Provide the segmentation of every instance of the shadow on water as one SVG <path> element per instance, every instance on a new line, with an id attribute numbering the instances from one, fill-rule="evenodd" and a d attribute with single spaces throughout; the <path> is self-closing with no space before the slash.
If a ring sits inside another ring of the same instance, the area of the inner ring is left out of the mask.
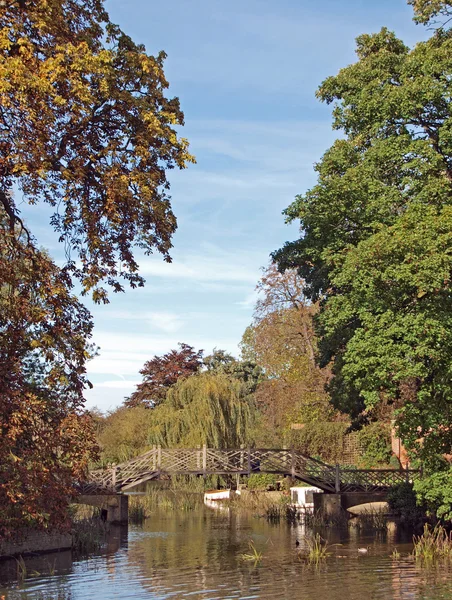
<path id="1" fill-rule="evenodd" d="M 392 526 L 377 535 L 353 529 L 319 528 L 315 530 L 328 545 L 328 558 L 315 566 L 301 559 L 313 530 L 299 524 L 270 523 L 244 511 L 235 511 L 229 508 L 215 509 L 202 506 L 190 511 L 177 511 L 159 506 L 141 526 L 130 526 L 127 538 L 123 530 L 114 528 L 102 553 L 85 560 L 71 562 L 70 552 L 26 559 L 27 570 L 33 569 L 41 575 L 29 576 L 22 582 L 11 582 L 0 589 L 0 598 L 7 600 L 67 600 L 156 599 L 189 597 L 193 599 L 234 598 L 277 598 L 329 600 L 362 600 L 363 596 L 377 600 L 436 600 L 440 598 L 452 598 L 452 579 L 445 570 L 426 571 L 416 565 L 409 555 L 412 549 L 410 532 Z M 249 552 L 251 546 L 262 556 L 259 561 L 244 560 L 243 555 Z M 51 576 L 45 566 L 48 560 L 55 561 L 55 575 Z M 2 577 L 7 566 L 3 563 L 0 567 Z M 9 566 L 16 572 L 15 563 Z"/>

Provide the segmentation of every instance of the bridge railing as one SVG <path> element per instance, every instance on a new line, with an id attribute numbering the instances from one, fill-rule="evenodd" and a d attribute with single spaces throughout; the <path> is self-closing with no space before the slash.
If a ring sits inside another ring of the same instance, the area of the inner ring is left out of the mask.
<path id="1" fill-rule="evenodd" d="M 106 469 L 99 469 L 91 472 L 89 486 L 107 490 L 115 490 L 126 489 L 163 474 L 195 474 L 199 475 L 218 474 L 251 474 L 255 472 L 273 473 L 292 476 L 330 492 L 385 490 L 397 484 L 419 475 L 418 471 L 386 470 L 369 470 L 343 469 L 339 465 L 333 466 L 305 455 L 293 449 L 260 449 L 250 448 L 228 449 L 215 449 L 204 447 L 194 449 L 168 449 L 157 447 L 129 461 L 116 465 L 111 465 Z"/>

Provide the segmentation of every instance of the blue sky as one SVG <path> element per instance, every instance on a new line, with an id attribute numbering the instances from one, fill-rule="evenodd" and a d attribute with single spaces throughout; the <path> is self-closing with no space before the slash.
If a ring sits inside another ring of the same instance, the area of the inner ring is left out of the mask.
<path id="1" fill-rule="evenodd" d="M 256 286 L 262 266 L 268 264 L 269 253 L 297 235 L 296 225 L 286 226 L 281 213 L 297 193 L 303 192 L 315 182 L 313 167 L 338 134 L 331 130 L 330 108 L 317 102 L 314 91 L 323 79 L 354 61 L 354 37 L 388 26 L 410 45 L 427 34 L 411 22 L 412 11 L 403 0 L 325 0 L 317 2 L 310 0 L 168 0 L 159 3 L 146 0 L 109 0 L 105 3 L 112 19 L 137 42 L 144 43 L 149 54 L 164 50 L 168 53 L 165 71 L 170 84 L 169 94 L 179 96 L 187 123 L 181 134 L 189 139 L 198 163 L 181 172 L 171 171 L 173 207 L 180 226 L 174 238 L 173 263 L 169 265 L 156 256 L 140 260 L 147 287 L 112 296 L 110 305 L 98 307 L 87 302 L 95 318 L 94 342 L 100 346 L 100 355 L 87 366 L 94 389 L 86 392 L 87 404 L 106 410 L 118 406 L 140 380 L 138 372 L 147 359 L 176 347 L 178 342 L 185 342 L 209 352 L 216 346 L 238 355 L 237 346 L 247 325 L 251 322 Z M 48 210 L 33 207 L 25 212 L 40 243 L 49 247 L 55 258 L 61 254 L 48 228 Z"/>

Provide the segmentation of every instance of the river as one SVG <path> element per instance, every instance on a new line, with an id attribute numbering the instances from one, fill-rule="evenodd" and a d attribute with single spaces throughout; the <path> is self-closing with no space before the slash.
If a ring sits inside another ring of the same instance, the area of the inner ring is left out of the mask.
<path id="1" fill-rule="evenodd" d="M 102 553 L 89 559 L 72 562 L 70 552 L 26 559 L 27 577 L 21 582 L 0 583 L 0 600 L 109 600 L 185 598 L 210 600 L 232 598 L 252 599 L 377 600 L 452 599 L 452 576 L 442 568 L 429 570 L 416 565 L 409 556 L 411 551 L 410 536 L 403 536 L 394 529 L 379 535 L 367 535 L 355 529 L 342 531 L 332 529 L 320 531 L 330 545 L 330 556 L 317 567 L 299 558 L 304 552 L 306 536 L 311 534 L 302 525 L 290 526 L 284 522 L 273 524 L 247 513 L 203 507 L 192 511 L 178 512 L 158 508 L 143 526 L 129 526 L 128 530 L 112 527 L 107 546 Z M 262 556 L 261 562 L 244 561 L 242 555 L 249 552 L 250 539 Z M 0 577 L 6 578 L 16 572 L 17 564 L 12 561 L 0 565 Z M 401 554 L 399 559 L 393 557 L 394 547 Z M 362 547 L 368 548 L 366 553 L 357 552 Z"/>

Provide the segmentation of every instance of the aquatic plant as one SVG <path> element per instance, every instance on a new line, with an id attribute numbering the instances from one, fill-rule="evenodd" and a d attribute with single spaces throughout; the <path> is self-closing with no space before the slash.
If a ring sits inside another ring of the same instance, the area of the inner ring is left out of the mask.
<path id="1" fill-rule="evenodd" d="M 326 559 L 330 554 L 329 549 L 330 547 L 325 540 L 321 537 L 319 533 L 316 533 L 314 536 L 306 538 L 307 551 L 307 555 L 304 557 L 311 563 L 317 563 L 322 560 Z"/>
<path id="2" fill-rule="evenodd" d="M 22 556 L 20 555 L 19 557 L 14 560 L 16 560 L 17 572 L 17 579 L 21 585 L 24 582 L 27 577 L 27 568 L 24 560 Z"/>
<path id="3" fill-rule="evenodd" d="M 92 518 L 73 521 L 72 526 L 72 551 L 78 556 L 88 556 L 98 551 L 104 544 L 108 530 L 108 526 L 105 522 L 98 518 Z"/>
<path id="4" fill-rule="evenodd" d="M 256 564 L 260 562 L 262 560 L 263 554 L 263 553 L 258 551 L 255 546 L 253 541 L 249 540 L 248 544 L 250 552 L 241 554 L 242 561 L 243 560 L 248 561 L 252 561 Z"/>
<path id="5" fill-rule="evenodd" d="M 447 533 L 444 527 L 439 524 L 432 529 L 425 523 L 423 534 L 420 536 L 413 536 L 413 545 L 414 543 L 413 554 L 414 558 L 419 561 L 424 563 L 429 564 L 439 561 L 452 561 L 452 533 Z"/>
<path id="6" fill-rule="evenodd" d="M 401 555 L 397 549 L 398 548 L 394 548 L 391 557 L 395 560 L 400 560 Z"/>
<path id="7" fill-rule="evenodd" d="M 350 520 L 350 525 L 357 527 L 358 529 L 369 530 L 380 532 L 387 531 L 387 525 L 388 527 L 385 511 L 379 510 L 364 510 L 354 519 Z"/>

